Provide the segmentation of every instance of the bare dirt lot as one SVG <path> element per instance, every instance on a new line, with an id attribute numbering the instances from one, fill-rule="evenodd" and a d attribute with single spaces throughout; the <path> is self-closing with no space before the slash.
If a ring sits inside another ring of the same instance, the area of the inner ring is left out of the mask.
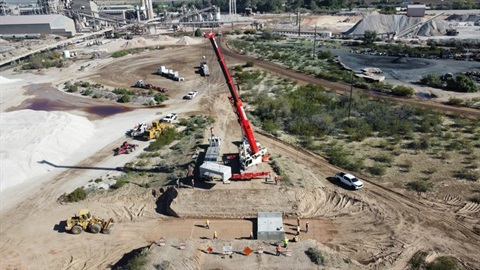
<path id="1" fill-rule="evenodd" d="M 316 269 L 304 252 L 309 247 L 318 247 L 326 256 L 326 269 L 404 269 L 412 255 L 419 250 L 427 250 L 431 256 L 453 255 L 469 269 L 477 269 L 480 264 L 480 236 L 474 233 L 473 228 L 480 218 L 480 205 L 460 200 L 453 195 L 440 198 L 426 198 L 385 187 L 376 180 L 365 178 L 366 188 L 353 192 L 339 185 L 332 177 L 339 169 L 331 165 L 323 158 L 265 134 L 257 133 L 257 139 L 268 148 L 273 158 L 287 170 L 293 184 L 288 186 L 281 182 L 279 186 L 260 180 L 237 182 L 226 185 L 215 181 L 209 189 L 191 188 L 185 182 L 170 206 L 180 218 L 173 218 L 160 214 L 158 208 L 164 202 L 161 197 L 151 195 L 153 190 L 129 184 L 117 191 L 98 193 L 79 203 L 59 204 L 56 199 L 63 193 L 71 191 L 71 182 L 81 183 L 106 174 L 115 174 L 114 170 L 96 170 L 96 168 L 116 168 L 135 156 L 122 156 L 120 160 L 111 156 L 111 148 L 124 140 L 123 130 L 111 130 L 119 133 L 118 140 L 72 168 L 64 170 L 42 186 L 15 208 L 1 214 L 0 262 L 3 269 L 104 269 L 116 263 L 124 254 L 157 241 L 162 237 L 166 237 L 166 247 L 152 245 L 151 270 L 154 264 L 169 264 L 172 269 L 208 269 L 212 268 L 241 269 L 263 268 Z M 169 88 L 169 99 L 159 113 L 177 112 L 181 118 L 193 114 L 205 114 L 215 118 L 214 131 L 223 141 L 221 153 L 237 153 L 235 143 L 241 139 L 241 132 L 229 101 L 225 82 L 209 44 L 199 44 L 192 46 L 170 47 L 163 51 L 131 55 L 100 64 L 85 74 L 80 75 L 81 79 L 116 87 L 124 87 L 141 78 Z M 311 223 L 310 233 L 301 233 L 301 243 L 291 244 L 292 256 L 275 257 L 273 243 L 247 240 L 254 226 L 253 219 L 259 211 L 281 211 L 285 214 L 284 227 L 292 234 L 296 216 Z M 102 217 L 113 217 L 117 224 L 111 235 L 97 235 L 85 233 L 76 236 L 63 232 L 65 219 L 85 207 Z M 158 67 L 164 64 L 180 71 L 185 77 L 185 82 L 175 82 L 153 74 Z M 211 76 L 205 79 L 194 71 L 205 55 L 211 67 Z M 254 254 L 247 257 L 240 254 L 245 246 L 255 249 L 258 245 L 265 248 L 265 254 Z M 219 253 L 223 245 L 231 243 L 236 252 L 231 259 Z M 196 90 L 200 93 L 194 100 L 186 101 L 180 98 L 190 90 Z M 206 216 L 211 219 L 211 229 L 207 230 L 203 226 Z M 214 254 L 204 252 L 209 244 L 214 248 Z M 218 231 L 220 240 L 212 240 L 213 231 Z M 181 241 L 186 243 L 186 250 L 179 249 Z M 240 63 L 227 58 L 228 65 Z"/>

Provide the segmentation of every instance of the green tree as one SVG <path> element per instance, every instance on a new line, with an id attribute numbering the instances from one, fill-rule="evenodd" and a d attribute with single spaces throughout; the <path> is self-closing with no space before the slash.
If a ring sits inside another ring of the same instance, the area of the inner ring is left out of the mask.
<path id="1" fill-rule="evenodd" d="M 195 36 L 197 37 L 201 37 L 202 35 L 202 30 L 199 28 L 197 28 L 195 32 Z"/>
<path id="2" fill-rule="evenodd" d="M 447 83 L 447 87 L 452 90 L 454 91 L 461 92 L 467 92 L 469 93 L 478 91 L 478 88 L 474 80 L 467 76 L 463 74 L 461 74 L 457 76 L 455 80 L 449 80 Z"/>
<path id="3" fill-rule="evenodd" d="M 363 39 L 364 43 L 365 44 L 370 45 L 368 44 L 373 44 L 377 37 L 377 32 L 375 31 L 368 30 L 366 31 L 365 31 Z"/>

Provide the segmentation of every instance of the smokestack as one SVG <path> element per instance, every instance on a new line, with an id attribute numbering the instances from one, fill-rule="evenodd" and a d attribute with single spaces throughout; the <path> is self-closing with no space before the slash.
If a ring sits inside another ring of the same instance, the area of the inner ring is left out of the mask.
<path id="1" fill-rule="evenodd" d="M 153 3 L 152 0 L 147 0 L 148 2 L 148 8 L 149 16 L 148 14 L 149 19 L 153 19 L 154 17 L 153 7 Z"/>

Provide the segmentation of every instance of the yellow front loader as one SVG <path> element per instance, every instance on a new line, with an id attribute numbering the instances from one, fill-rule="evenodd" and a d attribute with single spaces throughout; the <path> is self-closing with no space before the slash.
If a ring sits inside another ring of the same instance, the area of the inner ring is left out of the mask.
<path id="1" fill-rule="evenodd" d="M 69 231 L 74 234 L 79 234 L 83 231 L 89 231 L 95 234 L 101 232 L 105 234 L 109 234 L 112 230 L 115 224 L 112 218 L 108 219 L 106 221 L 90 214 L 90 211 L 87 209 L 83 209 L 79 211 L 79 214 L 68 218 L 66 227 L 65 228 L 66 231 Z"/>

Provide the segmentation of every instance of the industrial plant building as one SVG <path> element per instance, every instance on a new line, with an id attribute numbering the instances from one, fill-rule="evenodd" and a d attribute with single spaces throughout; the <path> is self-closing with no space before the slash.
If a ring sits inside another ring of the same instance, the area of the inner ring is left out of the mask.
<path id="1" fill-rule="evenodd" d="M 35 15 L 13 16 L 0 16 L 0 35 L 13 35 L 24 36 L 29 34 L 52 35 L 56 35 L 68 37 L 74 36 L 76 34 L 75 25 L 73 20 L 65 16 L 54 14 L 48 15 Z"/>

